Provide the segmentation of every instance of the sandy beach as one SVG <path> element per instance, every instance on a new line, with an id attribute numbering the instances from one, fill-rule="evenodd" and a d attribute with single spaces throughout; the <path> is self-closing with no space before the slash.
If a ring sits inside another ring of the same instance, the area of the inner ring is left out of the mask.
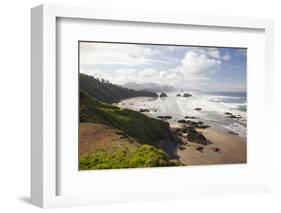
<path id="1" fill-rule="evenodd" d="M 198 129 L 198 131 L 202 133 L 207 139 L 211 143 L 207 145 L 201 145 L 193 142 L 189 142 L 185 145 L 184 150 L 178 149 L 178 154 L 182 162 L 186 165 L 199 165 L 222 164 L 246 163 L 247 156 L 246 155 L 246 138 L 241 137 L 237 135 L 233 135 L 213 128 L 209 128 L 205 129 Z"/>

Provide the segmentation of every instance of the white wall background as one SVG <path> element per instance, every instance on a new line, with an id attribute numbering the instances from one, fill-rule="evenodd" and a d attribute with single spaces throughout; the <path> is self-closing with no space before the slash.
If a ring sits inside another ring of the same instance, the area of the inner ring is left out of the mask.
<path id="1" fill-rule="evenodd" d="M 271 142 L 274 146 L 272 158 L 273 163 L 275 185 L 273 194 L 269 195 L 199 199 L 179 201 L 99 206 L 67 209 L 68 212 L 75 212 L 79 211 L 88 212 L 183 212 L 236 212 L 280 212 L 281 190 L 281 168 L 279 164 L 281 160 L 281 139 L 277 137 L 280 130 L 281 114 L 277 109 L 281 109 L 281 76 L 280 72 L 281 66 L 281 25 L 280 1 L 268 0 L 253 1 L 239 0 L 228 1 L 224 0 L 166 0 L 99 0 L 82 0 L 78 1 L 70 0 L 43 1 L 35 0 L 9 0 L 1 2 L 0 13 L 1 30 L 0 35 L 0 59 L 0 92 L 1 96 L 0 113 L 1 126 L 0 131 L 1 138 L 0 155 L 1 172 L 0 177 L 0 212 L 37 212 L 41 210 L 29 204 L 29 198 L 30 158 L 29 154 L 30 144 L 30 24 L 30 8 L 43 3 L 70 4 L 74 5 L 78 3 L 82 6 L 91 6 L 171 12 L 182 12 L 194 14 L 207 14 L 256 17 L 267 17 L 275 19 L 275 95 L 276 100 L 274 121 L 272 125 L 276 130 L 276 139 Z M 47 210 L 47 211 L 60 212 L 66 209 Z"/>

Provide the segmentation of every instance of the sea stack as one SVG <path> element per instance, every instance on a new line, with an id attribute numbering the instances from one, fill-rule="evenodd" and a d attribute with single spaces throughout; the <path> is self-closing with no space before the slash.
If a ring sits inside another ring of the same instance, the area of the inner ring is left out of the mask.
<path id="1" fill-rule="evenodd" d="M 168 97 L 166 93 L 161 93 L 160 96 L 161 97 L 159 98 Z"/>
<path id="2" fill-rule="evenodd" d="M 185 94 L 184 92 L 183 97 L 191 97 L 193 95 L 186 93 Z"/>

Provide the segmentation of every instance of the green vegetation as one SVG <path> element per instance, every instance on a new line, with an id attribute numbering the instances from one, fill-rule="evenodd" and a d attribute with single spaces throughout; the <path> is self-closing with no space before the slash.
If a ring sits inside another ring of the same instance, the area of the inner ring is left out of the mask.
<path id="1" fill-rule="evenodd" d="M 107 146 L 102 146 L 102 149 L 97 150 L 89 154 L 80 155 L 79 166 L 81 170 L 100 169 L 129 168 L 151 167 L 172 166 L 178 166 L 183 165 L 177 160 L 172 160 L 168 157 L 173 157 L 173 149 L 176 149 L 176 144 L 165 144 L 174 142 L 172 140 L 160 141 L 169 138 L 171 138 L 169 124 L 158 119 L 151 118 L 139 112 L 127 109 L 122 109 L 111 104 L 120 100 L 139 96 L 157 97 L 157 94 L 152 92 L 138 91 L 124 88 L 110 83 L 103 79 L 97 79 L 88 75 L 80 74 L 80 122 L 100 123 L 116 129 L 118 136 L 136 140 L 135 145 L 129 146 L 118 146 L 118 148 L 113 148 L 114 144 Z"/>
<path id="2" fill-rule="evenodd" d="M 155 146 L 159 148 L 158 144 L 160 140 L 165 138 L 170 137 L 169 124 L 166 122 L 156 119 L 148 117 L 142 113 L 127 109 L 121 109 L 115 106 L 101 102 L 82 91 L 80 91 L 80 122 L 84 122 L 101 123 L 118 129 L 124 132 L 124 133 L 137 140 L 142 144 L 150 144 Z"/>
<path id="3" fill-rule="evenodd" d="M 103 169 L 129 168 L 157 167 L 166 166 L 179 166 L 182 164 L 178 161 L 174 160 L 170 161 L 168 157 L 164 151 L 153 146 L 147 145 L 141 145 L 140 147 L 134 150 L 130 149 L 123 149 L 113 152 L 109 152 L 104 150 L 100 150 L 94 153 L 88 155 L 84 155 L 80 156 L 80 170 Z"/>
<path id="4" fill-rule="evenodd" d="M 103 79 L 94 78 L 94 77 L 83 74 L 80 73 L 79 78 L 80 89 L 86 92 L 91 96 L 97 99 L 106 103 L 113 103 L 118 102 L 124 99 L 135 97 L 143 96 L 148 97 L 158 97 L 157 93 L 145 91 L 137 91 L 130 89 L 124 88 L 117 85 L 112 84 L 109 82 Z"/>

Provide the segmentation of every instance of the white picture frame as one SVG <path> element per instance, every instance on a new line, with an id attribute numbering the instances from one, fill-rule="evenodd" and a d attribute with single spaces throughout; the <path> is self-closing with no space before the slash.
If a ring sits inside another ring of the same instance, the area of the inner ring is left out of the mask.
<path id="1" fill-rule="evenodd" d="M 136 202 L 146 200 L 159 200 L 218 195 L 235 195 L 270 192 L 270 166 L 268 160 L 263 168 L 266 178 L 258 183 L 251 184 L 247 183 L 238 185 L 223 185 L 216 187 L 200 187 L 200 183 L 194 183 L 194 188 L 185 188 L 181 189 L 170 187 L 166 190 L 156 190 L 148 194 L 139 194 L 135 196 L 128 194 L 121 196 L 116 192 L 98 197 L 98 195 L 94 196 L 84 195 L 75 196 L 71 195 L 58 195 L 58 168 L 57 163 L 58 155 L 56 142 L 57 140 L 57 131 L 56 127 L 57 117 L 57 88 L 59 83 L 56 76 L 57 64 L 57 44 L 56 40 L 57 32 L 57 18 L 73 19 L 104 20 L 125 22 L 148 23 L 167 25 L 187 25 L 207 27 L 214 27 L 232 29 L 254 29 L 264 31 L 265 37 L 265 67 L 264 72 L 266 76 L 264 80 L 266 86 L 264 90 L 268 108 L 273 107 L 273 101 L 270 92 L 273 86 L 273 21 L 269 19 L 246 18 L 236 17 L 222 17 L 197 15 L 156 13 L 141 11 L 128 11 L 107 9 L 66 6 L 42 5 L 31 9 L 31 55 L 32 59 L 31 68 L 31 99 L 32 97 L 31 109 L 31 200 L 33 204 L 44 208 L 83 205 L 88 205 L 104 203 L 129 202 Z M 268 137 L 271 130 L 267 127 L 271 117 L 267 116 L 266 119 L 267 129 L 265 137 L 267 147 L 269 142 Z M 179 174 L 185 172 L 182 169 Z M 264 151 L 264 155 L 269 154 Z M 125 172 L 130 173 L 129 169 Z M 173 195 L 176 191 L 177 196 Z M 167 173 L 172 170 L 166 170 Z"/>

